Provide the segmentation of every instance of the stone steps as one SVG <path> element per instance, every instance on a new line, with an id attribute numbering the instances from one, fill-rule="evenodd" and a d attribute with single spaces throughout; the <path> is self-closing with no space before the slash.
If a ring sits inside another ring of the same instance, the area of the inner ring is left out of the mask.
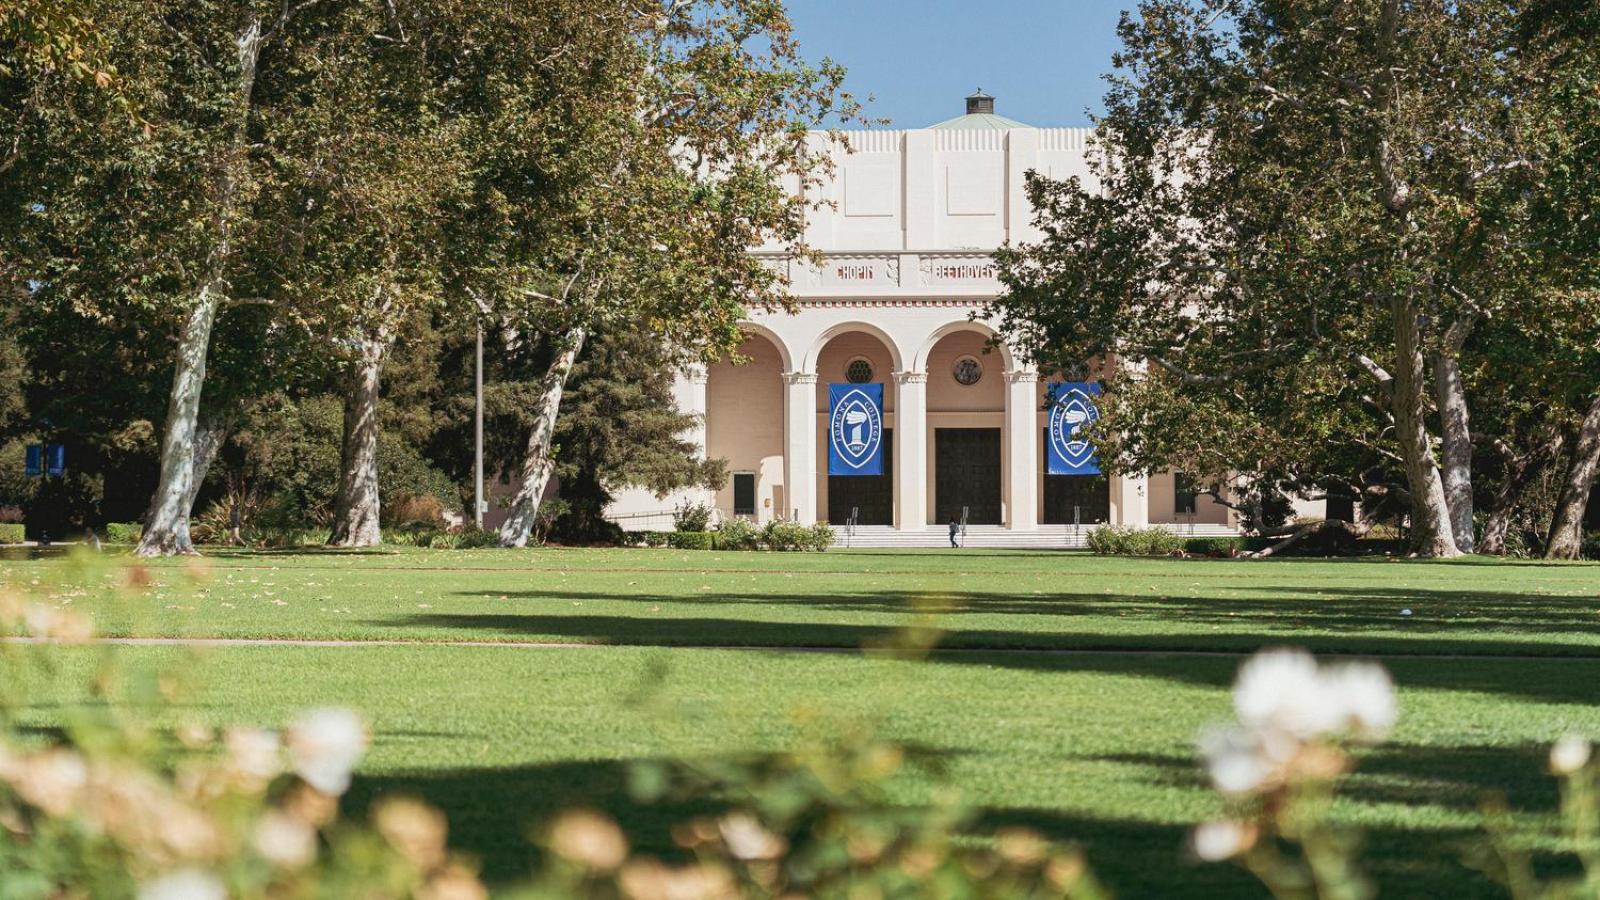
<path id="1" fill-rule="evenodd" d="M 1014 531 L 998 526 L 969 526 L 963 544 L 967 548 L 1044 549 L 1080 549 L 1086 546 L 1087 533 L 1096 526 L 1086 526 L 1077 529 L 1067 525 L 1044 525 L 1030 531 Z M 853 535 L 846 535 L 843 527 L 835 526 L 839 548 L 862 549 L 906 548 L 949 548 L 948 527 L 932 527 L 919 531 L 903 531 L 885 526 L 858 526 Z M 1225 525 L 1168 525 L 1174 533 L 1184 537 L 1236 536 L 1238 532 Z"/>

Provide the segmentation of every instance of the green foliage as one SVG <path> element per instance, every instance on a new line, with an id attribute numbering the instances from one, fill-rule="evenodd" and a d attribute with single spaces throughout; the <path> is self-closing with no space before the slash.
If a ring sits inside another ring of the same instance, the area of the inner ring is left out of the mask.
<path id="1" fill-rule="evenodd" d="M 1484 423 L 1554 399 L 1569 407 L 1573 386 L 1590 393 L 1600 374 L 1593 334 L 1600 261 L 1592 211 L 1600 194 L 1592 13 L 1501 4 L 1304 3 L 1288 15 L 1279 3 L 1148 0 L 1124 19 L 1089 179 L 1028 177 L 1027 188 L 1043 239 L 996 254 L 1005 291 L 990 307 L 1006 337 L 1046 368 L 1068 368 L 1108 357 L 1149 367 L 1148 379 L 1112 371 L 1097 435 L 1107 466 L 1245 478 L 1263 495 L 1288 489 L 1337 489 L 1342 496 L 1394 498 L 1403 488 L 1418 552 L 1454 556 L 1457 547 L 1434 447 L 1442 441 L 1447 457 L 1486 434 L 1475 417 L 1434 415 L 1446 372 L 1459 363 L 1469 382 L 1463 393 L 1491 390 Z M 1453 485 L 1467 481 L 1464 463 L 1444 472 Z M 1528 375 L 1528 359 L 1562 360 Z"/>
<path id="2" fill-rule="evenodd" d="M 1134 556 L 1165 556 L 1183 550 L 1184 540 L 1163 527 L 1142 528 L 1106 525 L 1091 529 L 1087 534 L 1086 541 L 1090 550 L 1099 555 Z"/>
<path id="3" fill-rule="evenodd" d="M 639 533 L 641 542 L 647 547 L 656 548 L 664 547 L 668 546 L 671 532 L 653 531 L 645 531 Z"/>
<path id="4" fill-rule="evenodd" d="M 19 544 L 25 542 L 25 530 L 23 525 L 19 523 L 0 523 L 0 544 Z"/>
<path id="5" fill-rule="evenodd" d="M 673 513 L 674 527 L 677 531 L 696 532 L 703 532 L 709 529 L 714 510 L 709 505 L 692 503 L 685 501 L 675 508 Z"/>
<path id="6" fill-rule="evenodd" d="M 142 524 L 137 522 L 125 523 L 114 523 L 106 523 L 104 530 L 105 538 L 108 543 L 123 544 L 137 544 L 142 533 Z"/>
<path id="7" fill-rule="evenodd" d="M 716 531 L 718 549 L 735 550 L 757 550 L 763 537 L 763 531 L 748 520 L 741 518 L 730 518 L 721 522 Z"/>
<path id="8" fill-rule="evenodd" d="M 696 531 L 675 531 L 667 534 L 667 546 L 674 549 L 691 550 L 710 550 L 716 547 L 716 536 L 714 532 Z"/>
<path id="9" fill-rule="evenodd" d="M 1584 559 L 1591 560 L 1600 561 L 1600 530 L 1586 532 L 1582 546 L 1582 555 Z"/>

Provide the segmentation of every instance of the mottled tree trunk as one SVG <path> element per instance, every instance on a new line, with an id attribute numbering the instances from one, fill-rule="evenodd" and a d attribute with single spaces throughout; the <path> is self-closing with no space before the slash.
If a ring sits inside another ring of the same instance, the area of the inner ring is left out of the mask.
<path id="1" fill-rule="evenodd" d="M 213 285 L 203 290 L 180 335 L 177 363 L 171 390 L 161 451 L 159 481 L 136 553 L 142 556 L 159 556 L 195 553 L 189 534 L 189 516 L 195 490 L 198 431 L 198 411 L 205 374 L 210 335 L 221 296 Z"/>
<path id="2" fill-rule="evenodd" d="M 260 20 L 253 20 L 239 37 L 236 46 L 240 68 L 239 105 L 233 145 L 223 165 L 216 216 L 217 241 L 206 260 L 206 277 L 181 331 L 162 444 L 158 484 L 136 553 L 144 557 L 195 553 L 189 534 L 189 514 L 196 485 L 197 424 L 212 329 L 224 295 L 226 267 L 232 255 L 232 229 L 238 192 L 245 175 L 247 125 L 262 37 Z"/>
<path id="3" fill-rule="evenodd" d="M 345 398 L 340 482 L 335 502 L 334 519 L 328 545 L 357 548 L 381 544 L 378 460 L 378 445 L 381 432 L 380 405 L 381 371 L 387 347 L 386 336 L 363 338 L 360 344 L 360 353 L 351 370 Z"/>
<path id="4" fill-rule="evenodd" d="M 1468 404 L 1459 361 L 1453 354 L 1442 354 L 1436 358 L 1435 372 L 1437 401 L 1442 424 L 1442 483 L 1456 547 L 1463 553 L 1473 553 L 1475 548 L 1474 505 L 1472 474 L 1472 447 Z"/>
<path id="5" fill-rule="evenodd" d="M 509 515 L 499 531 L 499 542 L 502 547 L 525 547 L 533 529 L 545 487 L 553 474 L 555 462 L 552 450 L 553 437 L 565 385 L 586 338 L 586 330 L 578 328 L 569 332 L 552 360 L 543 381 L 534 423 L 529 439 L 522 469 L 522 482 L 511 506 Z"/>
<path id="6" fill-rule="evenodd" d="M 1393 376 L 1391 403 L 1397 441 L 1406 472 L 1411 503 L 1411 541 L 1413 552 L 1425 557 L 1452 557 L 1460 555 L 1454 539 L 1449 509 L 1426 422 L 1426 386 L 1425 363 L 1418 331 L 1420 317 L 1410 297 L 1398 297 L 1390 302 L 1396 354 L 1396 366 Z"/>
<path id="7" fill-rule="evenodd" d="M 1496 491 L 1493 503 L 1486 517 L 1482 540 L 1479 546 L 1479 552 L 1490 555 L 1504 555 L 1506 539 L 1521 495 L 1535 475 L 1558 456 L 1565 440 L 1559 431 L 1552 429 L 1544 442 L 1531 451 L 1507 461 L 1505 475 Z"/>
<path id="8" fill-rule="evenodd" d="M 1548 538 L 1545 555 L 1546 559 L 1578 559 L 1581 552 L 1583 533 L 1583 520 L 1600 464 L 1600 396 L 1597 396 L 1589 408 L 1581 426 L 1566 479 L 1563 484 Z"/>
<path id="9" fill-rule="evenodd" d="M 179 461 L 188 464 L 188 471 L 182 475 L 186 482 L 180 506 L 181 518 L 168 532 L 174 536 L 173 546 L 186 549 L 175 549 L 175 553 L 193 553 L 190 526 L 197 497 L 227 435 L 227 430 L 214 418 L 197 419 L 192 454 L 178 457 Z M 158 503 L 163 494 L 154 495 L 144 515 L 145 533 L 149 531 L 149 523 L 155 521 Z"/>

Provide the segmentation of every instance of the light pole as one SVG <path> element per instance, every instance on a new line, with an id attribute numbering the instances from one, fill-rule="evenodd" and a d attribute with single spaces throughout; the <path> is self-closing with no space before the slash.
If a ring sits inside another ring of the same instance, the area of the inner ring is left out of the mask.
<path id="1" fill-rule="evenodd" d="M 483 528 L 484 505 L 483 444 L 483 331 L 481 318 L 477 321 L 475 359 L 475 445 L 474 468 L 474 522 L 479 529 Z"/>

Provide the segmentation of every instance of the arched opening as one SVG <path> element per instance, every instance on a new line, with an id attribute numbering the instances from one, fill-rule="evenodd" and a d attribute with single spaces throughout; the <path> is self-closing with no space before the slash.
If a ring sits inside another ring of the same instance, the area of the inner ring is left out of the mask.
<path id="1" fill-rule="evenodd" d="M 787 370 L 785 350 L 764 334 L 752 332 L 737 349 L 738 363 L 726 358 L 708 366 L 706 390 L 706 456 L 726 460 L 729 476 L 725 485 L 716 494 L 715 504 L 721 516 L 749 518 L 764 523 L 784 509 L 784 396 L 783 373 Z"/>
<path id="2" fill-rule="evenodd" d="M 817 507 L 820 517 L 835 525 L 844 525 L 853 515 L 859 525 L 892 525 L 894 520 L 893 437 L 897 392 L 894 374 L 897 369 L 897 355 L 877 330 L 857 329 L 846 326 L 825 339 L 816 350 L 817 394 Z M 829 437 L 828 433 L 829 389 L 830 384 L 879 384 L 883 385 L 882 475 L 830 474 L 828 467 Z"/>
<path id="3" fill-rule="evenodd" d="M 1036 429 L 1040 442 L 1040 524 L 1089 525 L 1111 522 L 1111 494 L 1109 477 L 1103 474 L 1049 474 L 1048 427 L 1051 403 L 1056 385 L 1066 381 L 1078 382 L 1096 380 L 1100 374 L 1100 365 L 1085 365 L 1079 372 L 1068 372 L 1066 377 L 1059 373 L 1040 380 L 1038 396 L 1039 413 Z"/>
<path id="4" fill-rule="evenodd" d="M 974 325 L 948 327 L 926 349 L 929 506 L 932 522 L 943 523 L 964 517 L 969 524 L 998 525 L 1002 523 L 1006 457 L 1004 426 L 1007 364 L 1003 353 L 988 347 L 989 335 Z"/>

